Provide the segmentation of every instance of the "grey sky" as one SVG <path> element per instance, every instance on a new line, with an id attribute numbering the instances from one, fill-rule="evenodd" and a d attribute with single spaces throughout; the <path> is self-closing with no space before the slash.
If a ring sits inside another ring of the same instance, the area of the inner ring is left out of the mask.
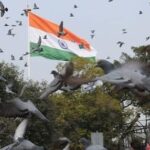
<path id="1" fill-rule="evenodd" d="M 131 46 L 137 46 L 149 44 L 149 41 L 145 41 L 145 38 L 150 35 L 150 23 L 149 19 L 150 13 L 150 4 L 149 0 L 115 0 L 109 3 L 108 0 L 56 0 L 52 1 L 44 0 L 28 0 L 29 6 L 32 8 L 35 1 L 40 8 L 41 9 L 34 12 L 39 15 L 50 20 L 59 24 L 62 19 L 64 22 L 64 26 L 73 32 L 90 42 L 91 44 L 98 52 L 97 58 L 102 58 L 103 59 L 109 56 L 113 59 L 118 59 L 122 51 L 132 55 Z M 27 51 L 27 18 L 20 15 L 27 4 L 27 0 L 1 0 L 9 9 L 4 18 L 0 18 L 0 38 L 1 40 L 0 47 L 6 51 L 2 54 L 0 54 L 0 60 L 3 60 L 7 62 L 11 62 L 10 57 L 11 53 L 15 55 L 17 60 L 12 62 L 20 68 L 20 70 L 25 70 L 25 77 L 27 77 L 27 68 L 24 68 L 24 63 L 28 60 L 20 61 L 18 60 L 19 56 Z M 61 61 L 50 60 L 40 57 L 31 57 L 31 78 L 35 80 L 49 80 L 53 77 L 50 74 L 51 70 L 55 68 L 56 64 Z M 12 31 L 17 34 L 14 38 L 12 37 L 6 36 L 7 32 L 11 27 L 6 27 L 2 26 L 6 23 L 11 24 L 16 24 L 15 21 L 18 20 L 23 20 L 23 27 L 18 26 Z M 90 30 L 95 29 L 95 37 L 92 41 L 90 38 Z M 122 41 L 126 44 L 121 48 L 117 45 L 117 41 Z M 122 30 L 124 28 L 127 30 L 128 34 L 122 34 Z M 69 16 L 70 13 L 73 13 L 75 17 L 71 18 Z M 77 9 L 72 8 L 74 4 L 78 5 Z M 7 16 L 12 17 L 6 21 L 5 17 Z M 140 10 L 143 11 L 143 15 L 139 15 Z"/>

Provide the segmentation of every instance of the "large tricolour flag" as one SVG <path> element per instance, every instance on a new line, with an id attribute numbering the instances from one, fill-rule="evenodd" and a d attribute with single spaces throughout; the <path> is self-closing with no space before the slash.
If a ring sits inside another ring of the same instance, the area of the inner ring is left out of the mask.
<path id="1" fill-rule="evenodd" d="M 59 29 L 59 25 L 56 24 L 33 13 L 31 12 L 30 11 L 28 16 L 29 18 L 29 32 L 30 48 L 31 52 L 35 46 L 36 47 L 40 36 L 41 38 L 41 46 L 43 50 L 44 51 L 38 52 L 36 52 L 32 53 L 32 56 L 42 56 L 49 59 L 62 60 L 66 61 L 70 60 L 75 56 L 77 56 L 87 58 L 95 58 L 96 56 L 96 50 L 85 40 L 76 35 L 67 29 L 64 28 L 64 32 L 67 34 L 60 36 L 58 36 Z"/>

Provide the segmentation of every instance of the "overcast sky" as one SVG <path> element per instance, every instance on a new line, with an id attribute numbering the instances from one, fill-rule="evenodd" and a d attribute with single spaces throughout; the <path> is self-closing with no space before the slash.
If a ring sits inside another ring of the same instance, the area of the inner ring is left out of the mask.
<path id="1" fill-rule="evenodd" d="M 21 16 L 22 10 L 26 8 L 28 3 L 32 9 L 35 1 L 40 8 L 40 9 L 33 12 L 58 24 L 63 20 L 64 22 L 64 26 L 76 34 L 90 42 L 91 44 L 98 52 L 97 59 L 104 59 L 109 56 L 111 60 L 115 59 L 119 59 L 122 52 L 125 52 L 132 55 L 131 46 L 136 46 L 147 45 L 150 41 L 146 41 L 146 37 L 150 35 L 150 0 L 113 0 L 112 2 L 108 2 L 108 0 L 56 0 L 52 1 L 44 0 L 1 0 L 4 4 L 9 10 L 2 19 L 0 17 L 0 40 L 1 38 L 0 46 L 5 52 L 0 54 L 0 61 L 4 60 L 6 62 L 13 63 L 18 66 L 20 70 L 25 70 L 25 77 L 27 80 L 27 66 L 25 69 L 24 65 L 27 60 L 26 58 L 22 61 L 18 60 L 19 56 L 20 56 L 27 51 L 28 44 L 27 19 L 25 16 Z M 50 74 L 51 70 L 55 68 L 56 64 L 61 61 L 50 60 L 40 57 L 32 57 L 30 62 L 31 70 L 31 79 L 40 81 L 43 80 L 51 80 L 52 76 Z M 23 20 L 23 26 L 11 27 L 4 27 L 5 23 L 12 25 L 16 24 L 16 20 Z M 16 34 L 15 37 L 7 36 L 7 32 L 9 28 L 14 28 L 12 32 Z M 94 39 L 90 39 L 90 34 L 93 29 L 95 30 L 95 35 Z M 119 41 L 123 41 L 125 44 L 120 48 L 116 43 Z M 15 55 L 16 59 L 15 61 L 11 61 L 10 56 L 11 54 Z M 125 27 L 127 34 L 123 34 L 122 31 Z M 74 10 L 73 6 L 75 4 L 79 7 Z M 74 17 L 69 17 L 71 12 L 74 14 Z M 143 14 L 139 15 L 139 11 L 143 11 Z M 6 17 L 11 17 L 7 20 Z"/>

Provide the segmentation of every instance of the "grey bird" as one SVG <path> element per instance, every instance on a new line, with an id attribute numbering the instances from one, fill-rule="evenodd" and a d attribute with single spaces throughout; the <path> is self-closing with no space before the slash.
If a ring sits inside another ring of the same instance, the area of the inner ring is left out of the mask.
<path id="1" fill-rule="evenodd" d="M 11 56 L 11 60 L 15 60 L 15 57 L 12 53 Z"/>
<path id="2" fill-rule="evenodd" d="M 70 17 L 74 17 L 74 14 L 72 13 L 70 13 Z"/>
<path id="3" fill-rule="evenodd" d="M 22 26 L 22 21 L 19 21 L 18 25 L 21 26 Z"/>
<path id="4" fill-rule="evenodd" d="M 122 47 L 125 43 L 121 41 L 119 41 L 116 43 L 120 46 L 118 47 Z"/>
<path id="5" fill-rule="evenodd" d="M 98 60 L 96 66 L 97 67 L 99 67 L 103 69 L 105 74 L 109 73 L 110 72 L 115 69 L 114 65 L 110 62 L 106 60 L 102 59 L 100 60 Z"/>
<path id="6" fill-rule="evenodd" d="M 3 17 L 6 11 L 7 13 L 8 9 L 8 7 L 7 9 L 1 1 L 0 2 L 0 16 Z"/>
<path id="7" fill-rule="evenodd" d="M 35 145 L 35 144 L 30 141 L 26 139 L 24 139 L 24 135 L 26 131 L 27 126 L 29 121 L 28 119 L 24 119 L 18 126 L 16 129 L 13 139 L 14 141 L 13 143 L 0 149 L 1 150 L 44 150 L 44 147 Z"/>
<path id="8" fill-rule="evenodd" d="M 20 55 L 19 60 L 23 60 L 23 56 L 21 56 Z"/>
<path id="9" fill-rule="evenodd" d="M 74 3 L 74 8 L 78 8 L 79 7 L 75 4 Z"/>
<path id="10" fill-rule="evenodd" d="M 3 53 L 4 52 L 0 47 L 0 53 Z"/>
<path id="11" fill-rule="evenodd" d="M 36 107 L 32 102 L 33 101 L 27 100 L 29 101 L 24 102 L 19 98 L 15 97 L 17 98 L 13 98 L 12 100 L 7 100 L 9 101 L 0 103 L 0 116 L 5 117 L 21 117 L 25 118 L 29 116 L 34 115 L 42 120 L 46 122 L 48 122 L 48 120 Z"/>
<path id="12" fill-rule="evenodd" d="M 92 39 L 96 36 L 93 34 L 89 35 L 91 36 L 91 40 Z"/>
<path id="13" fill-rule="evenodd" d="M 57 148 L 58 148 L 62 150 L 69 150 L 71 141 L 66 137 L 60 137 L 57 141 Z"/>
<path id="14" fill-rule="evenodd" d="M 43 39 L 47 39 L 47 35 L 44 35 Z"/>
<path id="15" fill-rule="evenodd" d="M 146 64 L 140 63 L 142 62 L 134 61 L 130 61 L 111 71 L 107 74 L 100 77 L 97 77 L 97 79 L 99 79 L 104 82 L 108 82 L 119 86 L 122 88 L 127 88 L 136 89 L 140 91 L 146 91 L 150 92 L 150 73 L 148 72 L 149 68 L 147 68 Z"/>
<path id="16" fill-rule="evenodd" d="M 146 40 L 147 42 L 150 38 L 150 36 L 148 36 L 147 38 L 146 36 Z"/>
<path id="17" fill-rule="evenodd" d="M 85 150 L 108 150 L 102 146 L 97 144 L 98 145 L 92 144 L 91 144 L 90 140 L 89 140 L 85 138 L 81 138 L 79 141 L 82 145 L 83 143 L 84 149 Z"/>
<path id="18" fill-rule="evenodd" d="M 24 67 L 28 67 L 27 61 L 24 65 Z"/>
<path id="19" fill-rule="evenodd" d="M 23 10 L 24 13 L 20 14 L 23 16 L 23 15 L 28 16 L 28 12 L 30 12 L 32 10 L 29 8 Z"/>
<path id="20" fill-rule="evenodd" d="M 61 73 L 59 73 L 56 71 L 52 71 L 52 73 L 54 77 L 53 81 L 52 81 L 46 89 L 41 95 L 39 98 L 39 99 L 43 99 L 47 98 L 49 94 L 51 94 L 56 91 L 59 90 L 68 91 L 72 91 L 77 89 L 81 87 L 82 84 L 86 84 L 87 83 L 92 82 L 92 80 L 83 78 L 79 76 L 73 76 L 74 66 L 72 62 L 69 62 L 65 64 L 64 68 L 63 68 Z"/>
<path id="21" fill-rule="evenodd" d="M 7 35 L 12 36 L 14 37 L 15 35 L 16 34 L 12 33 L 12 30 L 14 29 L 9 29 Z"/>
<path id="22" fill-rule="evenodd" d="M 40 35 L 36 46 L 37 47 L 32 48 L 32 52 L 30 53 L 38 52 L 42 52 L 43 50 L 43 48 L 41 46 L 42 40 Z"/>
<path id="23" fill-rule="evenodd" d="M 140 15 L 144 13 L 140 10 L 139 13 Z"/>
<path id="24" fill-rule="evenodd" d="M 39 9 L 39 8 L 35 2 L 34 5 L 33 9 Z"/>
<path id="25" fill-rule="evenodd" d="M 63 21 L 61 21 L 59 27 L 57 35 L 58 33 L 58 37 L 65 36 L 67 34 L 64 30 L 63 23 Z"/>
<path id="26" fill-rule="evenodd" d="M 7 26 L 5 27 L 9 26 L 6 22 L 4 25 L 5 26 Z"/>

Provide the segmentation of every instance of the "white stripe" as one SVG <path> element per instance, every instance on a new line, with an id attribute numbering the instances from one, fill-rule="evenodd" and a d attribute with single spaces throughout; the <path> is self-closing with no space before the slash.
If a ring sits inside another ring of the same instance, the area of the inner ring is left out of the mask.
<path id="1" fill-rule="evenodd" d="M 40 35 L 42 39 L 42 45 L 58 49 L 65 51 L 71 52 L 74 53 L 79 56 L 84 57 L 96 57 L 96 51 L 95 49 L 91 47 L 91 50 L 81 49 L 79 48 L 79 44 L 77 43 L 62 39 L 61 39 L 54 35 L 53 34 L 42 31 L 42 30 L 31 27 L 29 27 L 30 31 L 30 36 L 29 34 L 30 39 L 30 43 L 31 42 L 37 43 Z M 67 44 L 68 49 L 63 49 L 58 42 L 58 40 L 64 41 L 62 42 L 66 44 Z M 43 38 L 46 34 L 47 35 L 47 39 L 43 39 Z"/>

